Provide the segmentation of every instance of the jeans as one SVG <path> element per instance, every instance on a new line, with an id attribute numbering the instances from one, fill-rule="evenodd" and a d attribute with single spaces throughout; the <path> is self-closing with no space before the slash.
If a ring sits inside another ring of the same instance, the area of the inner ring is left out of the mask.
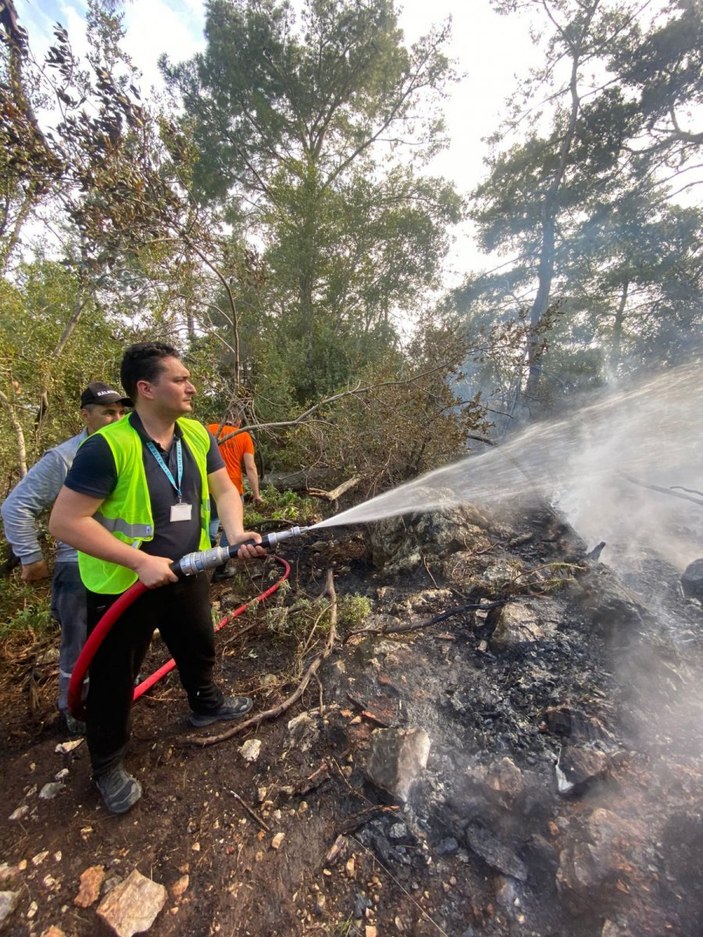
<path id="1" fill-rule="evenodd" d="M 219 519 L 216 514 L 211 516 L 209 532 L 211 544 L 214 547 L 217 541 L 217 536 L 219 528 Z M 229 543 L 224 529 L 222 529 L 220 537 L 219 545 L 225 547 L 229 545 Z"/>
<path id="2" fill-rule="evenodd" d="M 211 511 L 209 532 L 211 544 L 211 547 L 215 545 L 219 528 L 219 518 L 214 500 L 211 504 Z M 230 545 L 223 527 L 220 537 L 219 546 L 225 547 Z M 241 497 L 243 502 L 244 497 L 242 493 Z"/>
<path id="3" fill-rule="evenodd" d="M 206 574 L 202 573 L 143 593 L 121 616 L 106 635 L 91 664 L 86 707 L 87 739 L 94 776 L 100 776 L 122 762 L 130 736 L 130 716 L 135 680 L 149 648 L 154 629 L 159 628 L 162 637 L 176 663 L 181 682 L 187 693 L 191 711 L 204 714 L 218 708 L 224 696 L 212 679 L 215 662 L 215 645 L 209 598 L 209 582 Z M 88 625 L 91 632 L 107 609 L 119 596 L 88 593 Z"/>
<path id="4" fill-rule="evenodd" d="M 58 707 L 65 714 L 68 710 L 68 689 L 72 672 L 86 638 L 86 618 L 87 614 L 86 591 L 81 581 L 77 562 L 56 563 L 52 583 L 51 609 L 52 615 L 59 625 L 61 633 L 59 659 L 59 692 Z"/>

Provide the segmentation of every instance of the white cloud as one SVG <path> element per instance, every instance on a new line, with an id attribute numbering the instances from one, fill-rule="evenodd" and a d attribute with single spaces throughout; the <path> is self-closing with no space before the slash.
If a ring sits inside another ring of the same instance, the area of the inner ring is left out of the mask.
<path id="1" fill-rule="evenodd" d="M 144 88 L 162 85 L 157 63 L 160 56 L 165 53 L 175 62 L 186 59 L 204 48 L 204 6 L 201 0 L 183 0 L 167 2 L 163 0 L 143 0 L 139 3 L 129 4 L 125 9 L 126 47 L 135 64 L 144 74 Z"/>
<path id="2" fill-rule="evenodd" d="M 433 0 L 432 4 L 424 0 L 404 0 L 399 19 L 408 42 L 414 42 L 429 31 L 432 25 L 452 18 L 452 37 L 447 51 L 462 78 L 451 88 L 444 109 L 451 142 L 448 150 L 438 155 L 432 169 L 452 179 L 461 191 L 465 192 L 475 186 L 484 172 L 482 161 L 488 150 L 482 140 L 496 130 L 505 114 L 505 101 L 514 91 L 517 84 L 516 73 L 523 77 L 536 57 L 536 52 L 529 35 L 528 22 L 524 16 L 506 16 L 497 14 L 486 0 Z"/>

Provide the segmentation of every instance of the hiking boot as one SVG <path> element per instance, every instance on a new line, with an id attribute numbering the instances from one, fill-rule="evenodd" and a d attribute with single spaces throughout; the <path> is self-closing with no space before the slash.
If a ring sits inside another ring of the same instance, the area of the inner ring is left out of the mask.
<path id="1" fill-rule="evenodd" d="M 142 794 L 141 783 L 125 771 L 122 764 L 93 779 L 102 797 L 104 804 L 111 813 L 120 814 L 127 812 L 140 798 Z"/>
<path id="2" fill-rule="evenodd" d="M 236 571 L 227 564 L 224 564 L 215 568 L 212 578 L 212 582 L 218 582 L 225 581 L 236 576 Z"/>
<path id="3" fill-rule="evenodd" d="M 218 708 L 206 713 L 198 713 L 191 711 L 190 718 L 191 724 L 196 727 L 203 727 L 219 721 L 228 721 L 241 717 L 251 710 L 254 701 L 247 697 L 226 697 Z"/>
<path id="4" fill-rule="evenodd" d="M 86 732 L 86 723 L 78 719 L 68 712 L 67 711 L 64 715 L 66 727 L 69 736 L 74 737 L 85 736 Z"/>

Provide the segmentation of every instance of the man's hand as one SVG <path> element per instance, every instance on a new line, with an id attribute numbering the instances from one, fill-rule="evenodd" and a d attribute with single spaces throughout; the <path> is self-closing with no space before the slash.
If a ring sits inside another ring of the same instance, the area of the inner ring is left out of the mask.
<path id="1" fill-rule="evenodd" d="M 253 501 L 255 505 L 260 505 L 264 503 L 264 499 L 259 495 L 254 495 L 253 497 Z"/>
<path id="2" fill-rule="evenodd" d="M 179 579 L 170 568 L 173 561 L 166 557 L 154 556 L 140 552 L 138 560 L 133 567 L 141 582 L 149 589 L 157 588 L 170 582 L 175 582 Z"/>
<path id="3" fill-rule="evenodd" d="M 257 532 L 245 531 L 240 535 L 230 540 L 231 545 L 239 546 L 236 559 L 251 559 L 257 557 L 262 557 L 266 555 L 265 549 L 259 545 L 262 537 Z M 246 543 L 246 541 L 256 541 L 253 543 Z"/>
<path id="4" fill-rule="evenodd" d="M 42 559 L 38 561 L 21 566 L 21 580 L 24 582 L 31 582 L 43 580 L 49 578 L 49 571 L 46 561 Z"/>

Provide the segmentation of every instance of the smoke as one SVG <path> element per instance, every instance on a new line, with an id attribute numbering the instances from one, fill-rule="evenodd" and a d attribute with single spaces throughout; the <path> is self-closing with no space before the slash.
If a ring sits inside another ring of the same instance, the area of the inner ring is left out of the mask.
<path id="1" fill-rule="evenodd" d="M 702 463 L 703 451 L 703 410 L 701 406 L 703 378 L 698 366 L 690 366 L 660 375 L 628 392 L 613 394 L 581 415 L 581 446 L 571 448 L 554 499 L 581 535 L 589 542 L 605 540 L 608 544 L 607 561 L 621 572 L 653 552 L 680 571 L 703 552 L 703 493 Z"/>
<path id="2" fill-rule="evenodd" d="M 703 497 L 673 490 L 675 486 L 701 491 L 703 456 L 703 378 L 700 366 L 690 365 L 660 374 L 628 390 L 610 393 L 566 419 L 535 424 L 500 447 L 440 468 L 325 521 L 319 527 L 366 522 L 406 513 L 439 510 L 466 503 L 484 504 L 521 498 L 527 491 L 537 493 L 562 509 L 579 533 L 588 541 L 607 540 L 612 557 L 624 556 L 645 545 L 680 568 L 703 553 Z M 685 501 L 682 496 L 701 502 Z"/>

